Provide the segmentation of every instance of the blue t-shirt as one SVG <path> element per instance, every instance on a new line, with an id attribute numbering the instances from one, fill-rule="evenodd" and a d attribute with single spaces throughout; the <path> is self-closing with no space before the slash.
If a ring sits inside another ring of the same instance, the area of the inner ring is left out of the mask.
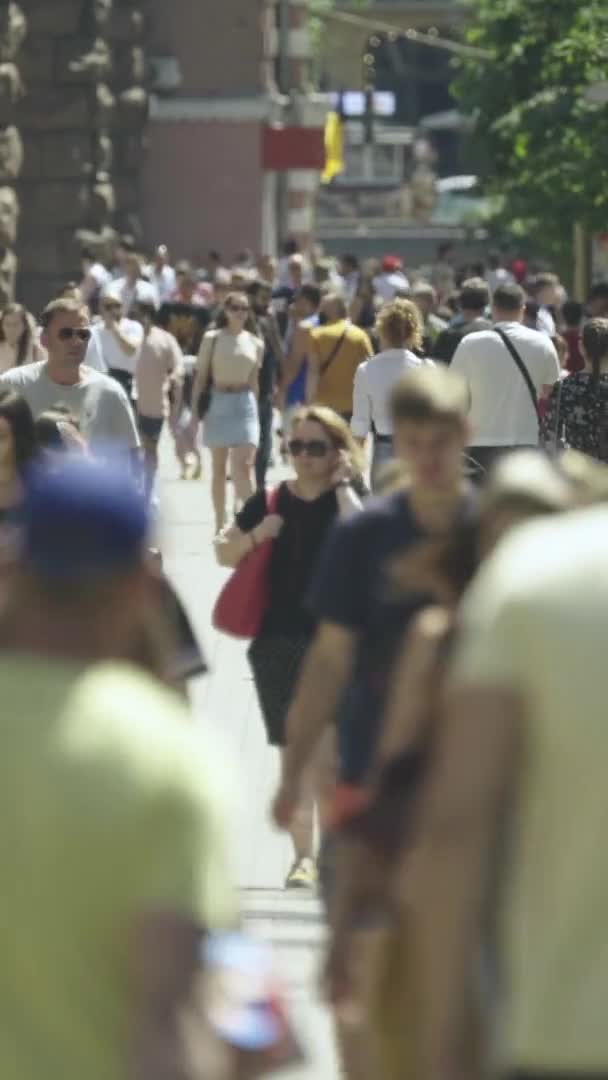
<path id="1" fill-rule="evenodd" d="M 288 387 L 286 395 L 286 403 L 287 407 L 294 407 L 303 404 L 306 400 L 306 387 L 308 367 L 308 362 L 304 360 L 297 374 Z M 319 319 L 318 315 L 313 315 L 303 321 L 301 325 L 307 326 L 312 329 L 319 325 Z"/>

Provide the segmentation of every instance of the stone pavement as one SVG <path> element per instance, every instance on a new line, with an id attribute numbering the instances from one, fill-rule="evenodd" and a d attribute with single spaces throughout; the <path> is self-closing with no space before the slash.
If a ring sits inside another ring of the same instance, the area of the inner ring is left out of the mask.
<path id="1" fill-rule="evenodd" d="M 251 931 L 271 941 L 276 950 L 278 968 L 288 991 L 294 1022 L 310 1057 L 308 1066 L 282 1075 L 280 1080 L 337 1080 L 337 1073 L 329 1016 L 316 999 L 315 984 L 324 932 L 318 903 L 313 896 L 283 892 L 282 885 L 291 860 L 287 838 L 273 830 L 268 820 L 268 808 L 277 777 L 277 756 L 267 744 L 245 656 L 246 645 L 215 634 L 209 622 L 213 604 L 227 573 L 216 566 L 212 552 L 213 518 L 209 493 L 209 462 L 205 460 L 205 475 L 201 481 L 180 481 L 171 443 L 165 433 L 161 448 L 161 473 L 158 491 L 161 505 L 160 539 L 166 568 L 187 609 L 204 647 L 212 670 L 209 676 L 196 680 L 191 689 L 196 719 L 213 735 L 233 766 L 242 800 L 230 847 L 235 877 L 242 891 L 244 913 Z"/>

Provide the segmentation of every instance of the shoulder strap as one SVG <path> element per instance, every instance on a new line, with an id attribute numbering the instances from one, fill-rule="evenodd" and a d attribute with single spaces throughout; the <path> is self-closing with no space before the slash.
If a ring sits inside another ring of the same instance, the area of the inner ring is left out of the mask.
<path id="1" fill-rule="evenodd" d="M 524 362 L 512 341 L 506 333 L 501 329 L 495 326 L 494 331 L 501 339 L 517 366 L 525 382 L 530 395 L 537 419 L 540 423 L 540 414 L 537 393 L 528 370 Z"/>
<path id="2" fill-rule="evenodd" d="M 327 360 L 320 366 L 320 372 L 322 375 L 326 373 L 335 359 L 343 343 L 347 333 L 348 325 L 342 334 L 335 344 Z"/>

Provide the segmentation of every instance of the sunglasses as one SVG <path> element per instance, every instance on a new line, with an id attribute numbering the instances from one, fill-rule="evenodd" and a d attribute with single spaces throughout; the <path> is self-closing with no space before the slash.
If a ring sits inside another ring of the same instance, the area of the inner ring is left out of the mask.
<path id="1" fill-rule="evenodd" d="M 294 457 L 300 456 L 305 452 L 309 457 L 320 459 L 326 456 L 330 451 L 331 447 L 325 442 L 321 440 L 314 440 L 306 441 L 299 439 L 294 439 L 288 442 L 289 453 Z"/>
<path id="2" fill-rule="evenodd" d="M 249 306 L 243 305 L 239 305 L 231 304 L 226 306 L 229 311 L 235 312 L 248 313 L 250 309 L 249 310 Z"/>
<path id="3" fill-rule="evenodd" d="M 63 341 L 68 341 L 77 338 L 82 342 L 88 342 L 91 336 L 91 330 L 87 328 L 82 328 L 74 329 L 67 327 L 63 327 L 58 333 L 58 338 Z"/>

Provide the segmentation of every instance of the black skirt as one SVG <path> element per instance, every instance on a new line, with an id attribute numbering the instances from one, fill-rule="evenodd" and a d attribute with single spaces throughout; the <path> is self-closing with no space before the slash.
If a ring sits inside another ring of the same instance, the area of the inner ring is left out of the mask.
<path id="1" fill-rule="evenodd" d="M 286 743 L 286 718 L 295 692 L 303 661 L 311 640 L 308 634 L 267 632 L 262 634 L 252 642 L 248 652 L 248 657 L 267 734 L 269 745 L 283 747 Z"/>

